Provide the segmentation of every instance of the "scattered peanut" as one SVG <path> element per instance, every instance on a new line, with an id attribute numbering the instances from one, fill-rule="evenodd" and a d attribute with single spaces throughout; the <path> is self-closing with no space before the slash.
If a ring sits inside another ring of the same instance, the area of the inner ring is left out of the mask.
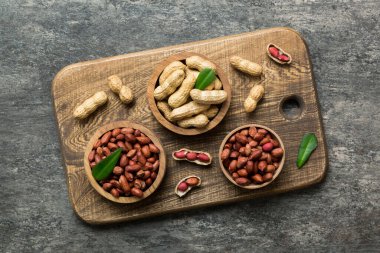
<path id="1" fill-rule="evenodd" d="M 193 187 L 197 187 L 201 185 L 201 181 L 200 177 L 192 175 L 184 178 L 179 181 L 174 190 L 176 194 L 180 197 L 182 197 L 186 195 Z"/>
<path id="2" fill-rule="evenodd" d="M 169 106 L 173 108 L 176 108 L 186 103 L 187 99 L 189 98 L 190 92 L 193 88 L 195 84 L 197 76 L 200 73 L 195 71 L 190 71 L 186 68 L 186 77 L 183 81 L 179 89 L 176 91 L 169 97 L 168 102 Z"/>
<path id="3" fill-rule="evenodd" d="M 180 107 L 174 109 L 171 113 L 171 119 L 175 121 L 190 117 L 194 115 L 196 115 L 206 110 L 210 107 L 210 105 L 200 104 L 197 103 L 193 101 L 190 102 Z"/>
<path id="4" fill-rule="evenodd" d="M 162 85 L 167 78 L 176 70 L 184 70 L 186 66 L 182 62 L 178 61 L 173 61 L 175 62 L 172 62 L 166 66 L 159 78 L 159 84 Z"/>
<path id="5" fill-rule="evenodd" d="M 207 116 L 203 114 L 198 114 L 198 115 L 180 120 L 177 122 L 178 126 L 182 127 L 183 128 L 191 128 L 189 127 L 201 128 L 205 127 L 209 122 L 209 120 Z"/>
<path id="6" fill-rule="evenodd" d="M 168 103 L 163 101 L 159 101 L 158 103 L 157 101 L 157 108 L 163 113 L 165 118 L 171 122 L 175 122 L 174 121 L 172 117 L 171 112 L 172 112 L 170 107 L 169 107 Z"/>
<path id="7" fill-rule="evenodd" d="M 203 112 L 201 113 L 205 115 L 206 115 L 208 119 L 212 119 L 213 118 L 218 114 L 219 110 L 219 108 L 217 106 L 213 105 L 211 106 L 210 107 L 210 108 Z"/>
<path id="8" fill-rule="evenodd" d="M 254 76 L 260 76 L 262 73 L 262 66 L 258 64 L 242 58 L 237 56 L 233 56 L 230 58 L 230 62 L 232 66 L 241 71 L 247 74 Z"/>
<path id="9" fill-rule="evenodd" d="M 184 148 L 181 149 L 173 152 L 172 155 L 173 159 L 178 160 L 184 160 L 201 165 L 207 165 L 211 164 L 212 160 L 212 156 L 208 153 L 203 151 L 195 151 Z"/>
<path id="10" fill-rule="evenodd" d="M 216 66 L 214 64 L 199 56 L 191 56 L 186 59 L 186 65 L 190 68 L 195 69 L 199 71 L 201 71 L 206 68 L 210 68 L 211 69 L 216 70 Z"/>
<path id="11" fill-rule="evenodd" d="M 227 98 L 227 92 L 223 90 L 204 90 L 194 89 L 190 91 L 190 95 L 194 102 L 201 104 L 220 104 L 224 102 Z"/>
<path id="12" fill-rule="evenodd" d="M 292 59 L 291 55 L 287 53 L 275 44 L 269 44 L 267 47 L 267 52 L 269 57 L 276 62 L 280 64 L 290 64 L 292 60 Z"/>
<path id="13" fill-rule="evenodd" d="M 73 114 L 75 118 L 83 119 L 87 117 L 92 113 L 99 107 L 107 102 L 108 98 L 105 92 L 103 91 L 99 91 L 101 92 L 97 92 L 91 97 L 86 100 L 80 105 L 75 109 Z"/>
<path id="14" fill-rule="evenodd" d="M 120 77 L 116 75 L 113 75 L 108 77 L 108 84 L 110 88 L 114 93 L 118 94 L 121 101 L 126 104 L 131 103 L 133 100 L 133 95 L 132 91 L 128 86 L 124 85 Z"/>
<path id="15" fill-rule="evenodd" d="M 263 96 L 264 94 L 264 86 L 260 85 L 254 85 L 251 89 L 248 97 L 247 98 L 244 103 L 244 107 L 246 111 L 247 112 L 251 112 L 255 110 L 257 105 L 257 104 Z"/>
<path id="16" fill-rule="evenodd" d="M 165 80 L 162 85 L 158 86 L 154 91 L 154 96 L 156 100 L 162 100 L 164 99 L 173 93 L 174 93 L 178 86 L 180 86 L 185 77 L 185 73 L 183 70 L 179 69 L 171 73 Z"/>

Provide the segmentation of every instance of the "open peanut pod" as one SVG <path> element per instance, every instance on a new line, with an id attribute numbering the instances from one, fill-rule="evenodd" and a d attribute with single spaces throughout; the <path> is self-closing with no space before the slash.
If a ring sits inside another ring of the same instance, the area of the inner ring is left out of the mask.
<path id="1" fill-rule="evenodd" d="M 267 47 L 267 53 L 270 58 L 276 62 L 280 64 L 289 64 L 292 62 L 292 58 L 290 54 L 286 52 L 278 46 L 272 43 L 269 43 Z"/>
<path id="2" fill-rule="evenodd" d="M 195 187 L 199 187 L 201 184 L 201 178 L 197 176 L 193 175 L 191 175 L 180 180 L 176 186 L 175 189 L 175 193 L 180 197 L 184 197 L 191 189 Z"/>
<path id="3" fill-rule="evenodd" d="M 175 151 L 172 152 L 172 156 L 174 160 L 178 160 L 182 161 L 183 160 L 205 166 L 210 165 L 212 162 L 212 157 L 209 153 L 202 151 L 194 151 L 189 149 L 183 148 L 182 149 Z"/>

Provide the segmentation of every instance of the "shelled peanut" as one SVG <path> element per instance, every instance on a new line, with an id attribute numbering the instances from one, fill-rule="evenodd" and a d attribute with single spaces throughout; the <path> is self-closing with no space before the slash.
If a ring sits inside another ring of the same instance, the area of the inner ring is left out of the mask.
<path id="1" fill-rule="evenodd" d="M 159 157 L 160 149 L 153 143 L 151 139 L 139 130 L 132 128 L 116 128 L 103 134 L 95 143 L 88 157 L 91 169 L 93 168 L 101 161 L 108 156 L 114 151 L 119 148 L 123 150 L 120 158 L 113 170 L 113 173 L 106 179 L 98 182 L 106 192 L 110 192 L 114 197 L 127 196 L 134 196 L 139 198 L 143 197 L 144 191 L 148 189 L 154 182 L 158 175 L 160 163 Z"/>
<path id="2" fill-rule="evenodd" d="M 207 126 L 210 121 L 218 114 L 219 109 L 218 105 L 222 104 L 227 98 L 227 94 L 223 89 L 223 85 L 218 77 L 203 90 L 194 89 L 195 84 L 200 71 L 206 68 L 216 70 L 216 66 L 211 62 L 206 60 L 199 56 L 190 56 L 183 62 L 179 61 L 175 61 L 171 63 L 164 69 L 159 78 L 159 82 L 154 91 L 154 96 L 159 110 L 166 119 L 172 123 L 177 125 L 182 128 L 203 128 Z M 210 107 L 211 104 L 215 106 Z"/>
<path id="3" fill-rule="evenodd" d="M 212 156 L 208 153 L 203 151 L 194 151 L 189 149 L 183 148 L 182 149 L 175 151 L 172 154 L 173 159 L 178 160 L 184 160 L 201 165 L 207 165 L 211 164 L 212 160 Z"/>
<path id="4" fill-rule="evenodd" d="M 269 132 L 265 129 L 261 128 L 257 128 L 252 126 L 252 127 L 239 130 L 230 137 L 225 144 L 221 153 L 221 159 L 224 167 L 229 173 L 237 184 L 244 186 L 252 184 L 261 184 L 265 182 L 271 181 L 281 161 L 284 151 L 277 139 Z"/>
<path id="5" fill-rule="evenodd" d="M 201 182 L 201 181 L 200 177 L 196 176 L 189 176 L 180 180 L 178 184 L 176 185 L 175 189 L 175 193 L 180 197 L 182 197 L 186 195 L 193 187 L 197 187 L 200 186 Z"/>

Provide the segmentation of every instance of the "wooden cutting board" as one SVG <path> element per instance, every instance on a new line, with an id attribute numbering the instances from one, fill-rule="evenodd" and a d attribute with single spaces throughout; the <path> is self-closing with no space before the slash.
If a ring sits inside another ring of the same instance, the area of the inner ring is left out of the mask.
<path id="1" fill-rule="evenodd" d="M 100 224 L 132 220 L 201 207 L 228 203 L 272 195 L 310 186 L 323 180 L 327 167 L 327 158 L 325 140 L 312 68 L 306 43 L 298 33 L 288 28 L 273 28 L 242 34 L 189 43 L 74 64 L 66 67 L 57 74 L 52 84 L 52 93 L 61 142 L 61 148 L 66 171 L 69 196 L 75 212 L 83 221 L 94 224 Z M 119 204 L 108 201 L 97 193 L 91 186 L 85 175 L 83 160 L 83 154 L 86 144 L 99 127 L 110 122 L 125 119 L 143 124 L 158 135 L 168 155 L 174 150 L 184 147 L 191 149 L 208 151 L 214 158 L 212 165 L 207 168 L 190 163 L 175 161 L 169 156 L 167 158 L 167 172 L 163 182 L 157 191 L 148 198 L 136 204 Z M 226 73 L 232 86 L 232 99 L 230 108 L 224 120 L 215 128 L 209 132 L 198 136 L 181 136 L 173 133 L 161 126 L 152 115 L 147 104 L 146 93 L 147 83 L 156 65 L 168 56 L 185 51 L 202 53 L 218 64 Z M 273 129 L 282 137 L 286 150 L 286 163 L 279 177 L 270 185 L 261 189 L 251 191 L 238 188 L 227 180 L 219 168 L 217 155 L 219 147 L 224 137 L 234 128 L 249 123 L 255 123 L 265 125 Z M 75 120 L 72 115 L 74 107 L 99 90 L 106 90 L 110 99 L 108 103 L 84 121 Z M 114 74 L 121 75 L 134 92 L 136 99 L 134 104 L 130 106 L 122 104 L 115 95 L 110 92 L 107 85 L 107 77 Z M 306 165 L 301 169 L 297 169 L 295 164 L 300 141 L 305 132 L 314 132 L 318 139 L 319 145 Z M 260 78 L 252 78 L 236 71 L 229 65 L 229 57 L 237 55 L 263 65 L 264 75 Z M 243 104 L 253 83 L 263 83 L 266 89 L 265 96 L 254 113 L 244 113 Z M 196 174 L 202 178 L 202 187 L 194 189 L 183 200 L 174 195 L 174 187 L 180 179 L 191 174 Z M 273 42 L 292 55 L 293 61 L 290 66 L 282 66 L 269 59 L 266 53 L 266 45 Z M 298 111 L 286 114 L 282 108 L 291 108 L 298 103 Z"/>

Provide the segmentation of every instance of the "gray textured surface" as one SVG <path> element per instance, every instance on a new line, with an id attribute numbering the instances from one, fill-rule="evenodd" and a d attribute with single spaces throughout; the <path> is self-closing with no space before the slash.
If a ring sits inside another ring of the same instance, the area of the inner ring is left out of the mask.
<path id="1" fill-rule="evenodd" d="M 379 186 L 380 136 L 379 87 L 380 29 L 380 1 L 319 1 L 297 0 L 245 1 L 230 3 L 226 1 L 155 1 L 85 0 L 69 1 L 17 0 L 13 1 L 1 0 L 0 5 L 0 186 L 0 252 L 58 251 L 73 252 L 133 252 L 160 251 L 177 252 L 206 251 L 287 251 L 371 252 L 380 250 L 380 194 Z M 69 203 L 60 153 L 50 93 L 51 80 L 61 68 L 71 63 L 186 42 L 239 33 L 274 26 L 289 26 L 301 32 L 309 45 L 318 89 L 329 152 L 330 166 L 325 182 L 312 188 L 271 198 L 251 201 L 234 205 L 204 209 L 125 224 L 97 227 L 88 226 L 77 219 Z"/>

